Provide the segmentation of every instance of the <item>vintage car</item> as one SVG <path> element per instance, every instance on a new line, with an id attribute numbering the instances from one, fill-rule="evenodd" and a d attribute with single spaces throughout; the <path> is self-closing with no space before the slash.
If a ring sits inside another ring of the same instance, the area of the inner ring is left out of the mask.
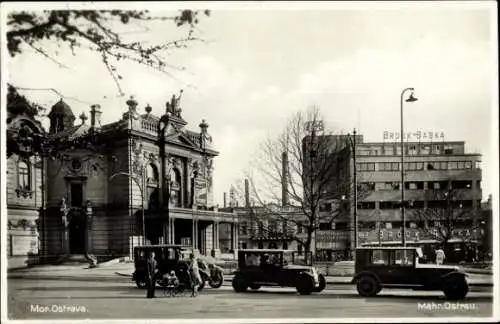
<path id="1" fill-rule="evenodd" d="M 465 298 L 468 292 L 468 288 L 467 275 L 460 271 L 459 267 L 453 266 L 430 264 L 420 264 L 419 261 L 423 256 L 421 249 L 414 247 L 365 247 L 356 249 L 355 268 L 355 274 L 353 278 L 352 283 L 356 284 L 358 292 L 361 296 L 370 297 L 377 295 L 383 288 L 397 288 L 419 290 L 438 290 L 443 291 L 447 299 L 452 300 L 459 300 Z"/>
<path id="2" fill-rule="evenodd" d="M 247 249 L 238 251 L 238 270 L 234 272 L 234 277 L 232 281 L 233 289 L 237 292 L 245 292 L 248 288 L 256 290 L 263 286 L 295 287 L 300 295 L 307 295 L 313 292 L 320 292 L 325 288 L 326 284 L 324 276 L 317 273 L 316 269 L 312 266 L 312 254 L 306 254 L 300 257 L 296 251 L 270 249 L 268 250 L 263 249 Z"/>
<path id="3" fill-rule="evenodd" d="M 193 251 L 190 246 L 178 245 L 147 245 L 143 246 L 138 246 L 134 248 L 134 256 L 135 270 L 133 274 L 132 279 L 136 284 L 138 288 L 145 288 L 147 275 L 147 259 L 151 252 L 154 252 L 158 271 L 155 278 L 156 283 L 162 286 L 166 285 L 164 278 L 167 273 L 174 270 L 182 288 L 186 288 L 190 286 L 190 278 L 188 270 L 190 261 L 190 255 Z M 203 289 L 206 282 L 211 282 L 212 280 L 209 269 L 206 263 L 198 260 L 200 272 L 203 281 L 198 289 L 199 291 Z"/>

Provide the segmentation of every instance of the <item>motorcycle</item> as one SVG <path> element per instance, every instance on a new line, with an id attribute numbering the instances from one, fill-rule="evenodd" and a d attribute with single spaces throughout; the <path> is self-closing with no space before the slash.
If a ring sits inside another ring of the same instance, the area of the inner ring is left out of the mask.
<path id="1" fill-rule="evenodd" d="M 208 283 L 212 288 L 218 288 L 222 286 L 224 279 L 223 272 L 222 268 L 214 264 L 208 263 L 203 260 L 199 260 L 200 273 L 203 281 Z"/>

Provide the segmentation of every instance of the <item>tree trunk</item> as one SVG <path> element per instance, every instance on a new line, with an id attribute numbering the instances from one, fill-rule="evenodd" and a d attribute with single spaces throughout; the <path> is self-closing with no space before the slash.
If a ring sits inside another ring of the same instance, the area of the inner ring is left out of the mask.
<path id="1" fill-rule="evenodd" d="M 307 232 L 307 236 L 306 240 L 304 244 L 304 249 L 306 253 L 310 252 L 311 250 L 312 237 L 313 231 L 310 229 L 308 229 Z"/>

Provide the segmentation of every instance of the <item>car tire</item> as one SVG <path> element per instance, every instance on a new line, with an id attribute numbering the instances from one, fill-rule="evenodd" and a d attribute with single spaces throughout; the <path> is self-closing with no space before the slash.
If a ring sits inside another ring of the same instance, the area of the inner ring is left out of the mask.
<path id="1" fill-rule="evenodd" d="M 318 275 L 319 286 L 316 289 L 315 287 L 315 292 L 319 292 L 318 293 L 322 291 L 326 288 L 326 281 L 325 277 L 321 274 Z"/>
<path id="2" fill-rule="evenodd" d="M 314 281 L 312 277 L 306 275 L 302 275 L 302 276 L 298 278 L 298 281 L 296 287 L 297 292 L 301 295 L 310 295 L 314 290 Z"/>
<path id="3" fill-rule="evenodd" d="M 371 276 L 362 276 L 357 282 L 357 290 L 359 294 L 360 295 L 364 297 L 371 297 L 376 296 L 379 291 L 380 293 L 381 287 L 375 278 Z"/>
<path id="4" fill-rule="evenodd" d="M 261 288 L 261 286 L 257 284 L 250 284 L 249 287 L 253 290 L 257 290 Z"/>
<path id="5" fill-rule="evenodd" d="M 147 287 L 147 283 L 145 279 L 143 278 L 137 278 L 135 281 L 137 288 L 141 289 L 145 289 Z"/>
<path id="6" fill-rule="evenodd" d="M 214 276 L 214 278 L 209 281 L 209 283 L 210 287 L 214 288 L 218 288 L 221 287 L 224 281 L 224 277 L 222 272 L 217 272 Z"/>
<path id="7" fill-rule="evenodd" d="M 460 300 L 464 299 L 467 294 L 469 289 L 466 281 L 464 277 L 456 277 L 445 280 L 443 284 L 443 291 L 445 295 L 448 300 Z"/>
<path id="8" fill-rule="evenodd" d="M 247 288 L 248 290 L 248 285 L 244 277 L 240 275 L 235 275 L 232 281 L 232 285 L 235 292 L 246 292 Z"/>

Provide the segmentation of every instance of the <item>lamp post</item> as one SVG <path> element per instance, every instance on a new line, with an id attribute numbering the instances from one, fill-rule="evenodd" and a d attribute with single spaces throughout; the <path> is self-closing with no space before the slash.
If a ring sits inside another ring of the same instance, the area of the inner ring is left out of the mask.
<path id="1" fill-rule="evenodd" d="M 67 245 L 68 235 L 67 229 L 68 225 L 67 215 L 69 210 L 68 209 L 65 200 L 65 198 L 62 198 L 60 204 L 60 208 L 59 208 L 61 216 L 61 222 L 63 226 L 63 230 L 62 245 L 63 249 L 66 249 Z"/>
<path id="2" fill-rule="evenodd" d="M 144 202 L 145 194 L 144 196 L 145 186 L 145 178 L 144 171 L 146 164 L 150 161 L 146 161 L 142 166 L 141 164 L 137 171 L 138 175 L 142 177 L 139 181 L 138 177 L 133 175 L 133 174 L 125 172 L 118 172 L 109 177 L 109 182 L 110 182 L 117 176 L 121 175 L 126 176 L 133 180 L 137 185 L 139 187 L 141 198 L 141 208 L 142 230 L 142 244 L 145 245 L 145 238 L 146 234 L 145 229 L 145 219 Z"/>
<path id="3" fill-rule="evenodd" d="M 403 112 L 403 102 L 404 94 L 408 91 L 412 91 L 408 99 L 404 100 L 407 102 L 413 102 L 418 100 L 413 95 L 414 88 L 406 88 L 401 92 L 400 101 L 400 120 L 401 130 L 400 134 L 401 144 L 401 204 L 402 226 L 401 230 L 402 232 L 402 244 L 404 248 L 406 245 L 405 231 L 406 225 L 405 227 L 406 222 L 405 215 L 405 195 L 404 172 L 404 135 Z"/>
<path id="4" fill-rule="evenodd" d="M 350 147 L 352 151 L 354 169 L 353 167 L 353 183 L 354 181 L 353 190 L 353 197 L 354 211 L 353 215 L 354 229 L 354 247 L 357 248 L 358 246 L 358 228 L 357 205 L 357 195 L 358 197 L 357 188 L 357 180 L 356 159 L 356 129 L 353 130 L 353 135 L 348 134 L 347 137 L 349 140 Z"/>

